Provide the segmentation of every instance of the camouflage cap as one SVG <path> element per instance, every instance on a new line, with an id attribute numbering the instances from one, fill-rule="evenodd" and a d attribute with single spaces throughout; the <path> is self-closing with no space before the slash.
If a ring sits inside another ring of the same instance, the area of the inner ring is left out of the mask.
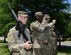
<path id="1" fill-rule="evenodd" d="M 22 15 L 28 15 L 28 13 L 24 11 L 18 11 L 18 15 L 24 14 Z"/>
<path id="2" fill-rule="evenodd" d="M 47 16 L 47 18 L 50 18 L 49 14 L 45 14 L 44 17 Z"/>
<path id="3" fill-rule="evenodd" d="M 36 11 L 35 16 L 42 15 L 44 14 L 41 12 L 37 12 Z"/>

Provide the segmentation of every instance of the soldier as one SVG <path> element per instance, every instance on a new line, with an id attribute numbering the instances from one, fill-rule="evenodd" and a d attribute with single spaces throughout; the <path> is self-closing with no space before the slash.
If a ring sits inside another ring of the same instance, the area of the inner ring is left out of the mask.
<path id="1" fill-rule="evenodd" d="M 33 47 L 34 55 L 53 55 L 53 47 L 51 37 L 52 36 L 51 33 L 52 35 L 51 28 L 50 27 L 55 24 L 55 20 L 54 20 L 50 23 L 48 25 L 48 21 L 46 17 L 44 16 L 43 18 L 43 13 L 41 12 L 37 12 L 35 13 L 36 19 L 36 21 L 31 23 L 30 28 L 32 33 L 33 43 Z M 50 18 L 49 16 L 48 20 Z"/>
<path id="2" fill-rule="evenodd" d="M 12 28 L 10 30 L 7 36 L 7 37 L 6 41 L 7 39 L 9 49 L 12 53 L 12 55 L 31 55 L 31 52 L 32 44 L 28 44 L 31 43 L 30 38 L 30 31 L 26 28 L 25 27 L 25 32 L 29 40 L 30 41 L 24 41 L 26 40 L 22 37 L 24 36 L 22 35 L 20 30 L 18 30 L 18 25 L 17 25 Z M 28 19 L 28 15 L 27 12 L 23 11 L 18 11 L 18 17 L 19 23 L 20 21 L 23 25 L 24 27 L 26 24 Z"/>
<path id="3" fill-rule="evenodd" d="M 57 36 L 55 32 L 54 31 L 54 27 L 55 29 L 54 24 L 51 25 L 52 33 L 52 38 L 53 44 L 54 50 L 53 48 L 54 52 L 54 55 L 57 55 L 57 50 L 56 52 L 57 46 Z M 48 24 L 52 23 L 50 21 L 50 16 L 47 14 L 44 15 L 44 16 L 47 20 Z M 56 21 L 55 20 L 55 22 L 56 22 Z"/>

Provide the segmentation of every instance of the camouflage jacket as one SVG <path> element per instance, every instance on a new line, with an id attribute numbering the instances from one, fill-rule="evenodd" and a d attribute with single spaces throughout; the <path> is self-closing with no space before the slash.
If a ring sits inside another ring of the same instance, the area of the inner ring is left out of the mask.
<path id="1" fill-rule="evenodd" d="M 43 43 L 45 41 L 43 40 L 48 40 L 49 44 L 50 43 L 52 31 L 52 26 L 56 23 L 50 22 L 52 23 L 46 23 L 45 21 L 41 23 L 40 23 L 37 21 L 31 23 L 30 27 L 32 34 L 33 40 L 33 44 L 34 48 L 40 48 L 41 46 L 40 47 L 39 43 Z M 36 45 L 37 45 L 37 46 L 36 47 Z"/>
<path id="2" fill-rule="evenodd" d="M 31 55 L 31 51 L 26 51 L 23 46 L 24 40 L 22 34 L 21 34 L 19 38 L 18 35 L 19 33 L 15 28 L 14 26 L 13 28 L 11 28 L 7 36 L 7 37 L 6 41 L 7 39 L 9 49 L 12 53 L 12 55 Z M 27 36 L 29 39 L 30 41 L 30 33 L 28 29 L 26 28 L 25 27 L 25 32 Z"/>

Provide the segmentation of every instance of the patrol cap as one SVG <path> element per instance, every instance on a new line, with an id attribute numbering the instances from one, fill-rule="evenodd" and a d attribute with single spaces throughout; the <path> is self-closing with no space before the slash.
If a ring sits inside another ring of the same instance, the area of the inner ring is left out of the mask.
<path id="1" fill-rule="evenodd" d="M 36 11 L 35 16 L 39 16 L 44 14 L 41 12 L 37 12 Z"/>
<path id="2" fill-rule="evenodd" d="M 44 17 L 47 16 L 45 17 L 50 18 L 49 14 L 45 14 Z"/>
<path id="3" fill-rule="evenodd" d="M 24 11 L 18 11 L 18 15 L 28 15 L 28 13 Z"/>

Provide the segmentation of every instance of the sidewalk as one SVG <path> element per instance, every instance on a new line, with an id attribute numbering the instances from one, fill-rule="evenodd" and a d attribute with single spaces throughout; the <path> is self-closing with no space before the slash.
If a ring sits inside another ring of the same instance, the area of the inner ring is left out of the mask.
<path id="1" fill-rule="evenodd" d="M 65 42 L 61 42 L 61 46 L 71 46 L 71 41 L 63 41 Z M 57 42 L 57 45 L 59 45 L 59 42 Z"/>
<path id="2" fill-rule="evenodd" d="M 63 41 L 65 42 L 61 42 L 61 46 L 71 46 L 71 41 Z M 1 38 L 0 36 L 0 41 L 4 41 L 4 36 L 2 36 Z M 57 45 L 59 45 L 59 42 L 57 42 Z"/>
<path id="3" fill-rule="evenodd" d="M 1 38 L 0 36 L 0 41 L 4 41 L 4 36 L 2 36 Z"/>

